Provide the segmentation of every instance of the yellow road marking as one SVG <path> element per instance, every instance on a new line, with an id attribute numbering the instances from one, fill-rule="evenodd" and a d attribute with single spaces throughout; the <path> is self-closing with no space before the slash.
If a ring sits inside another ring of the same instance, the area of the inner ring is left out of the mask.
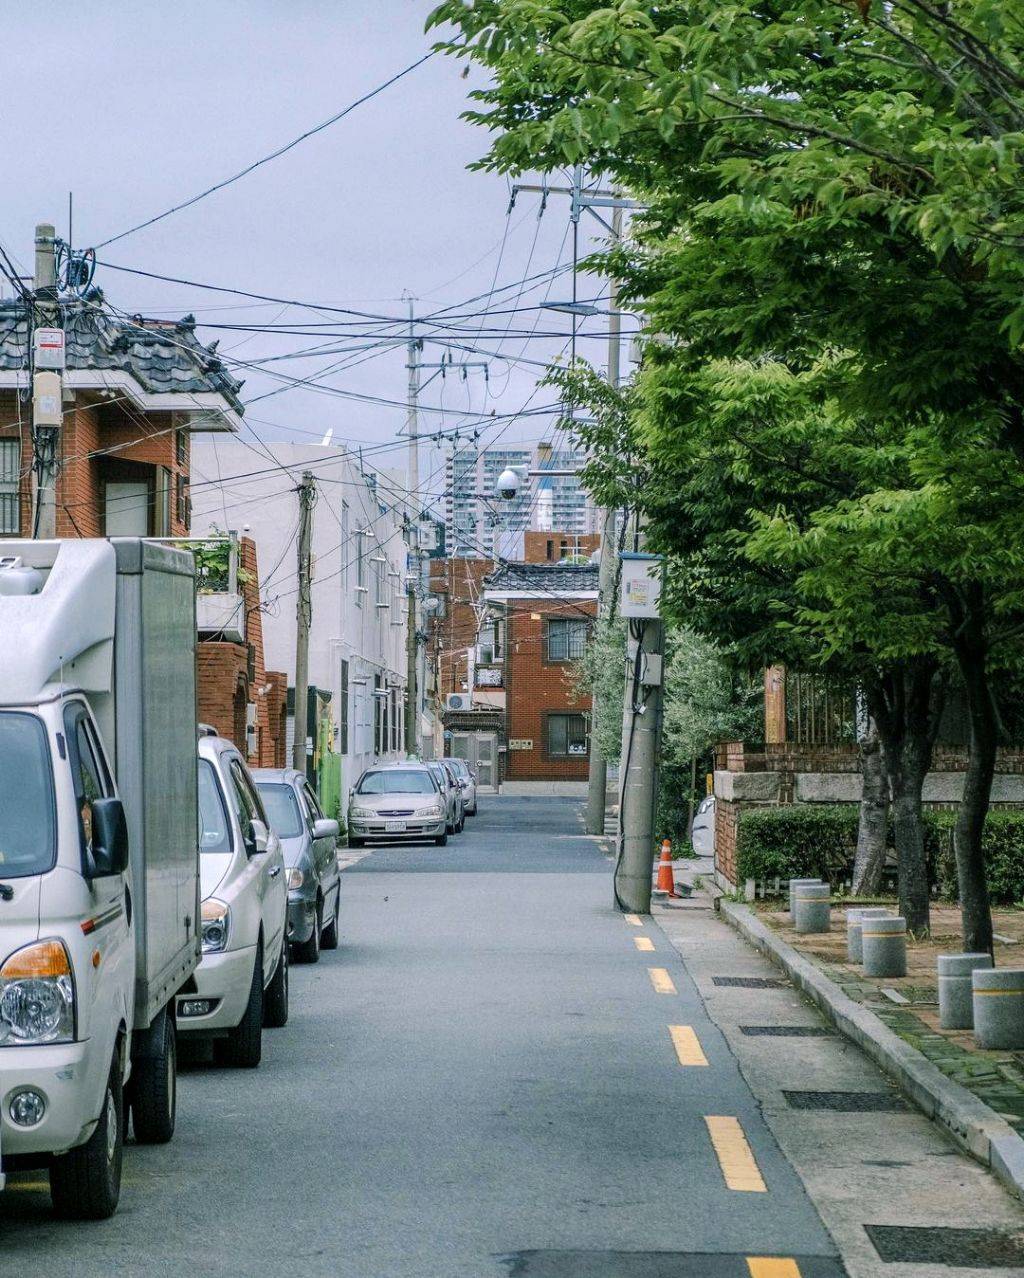
<path id="1" fill-rule="evenodd" d="M 41 1181 L 33 1181 L 27 1182 L 8 1179 L 5 1188 L 5 1192 L 14 1191 L 31 1192 L 44 1192 L 49 1190 L 49 1183 Z"/>
<path id="2" fill-rule="evenodd" d="M 680 1065 L 687 1066 L 707 1066 L 708 1062 L 700 1044 L 698 1037 L 692 1027 L 684 1025 L 670 1025 L 669 1030 Z"/>
<path id="3" fill-rule="evenodd" d="M 654 989 L 656 993 L 671 994 L 676 993 L 676 988 L 667 970 L 663 968 L 649 968 L 648 971 Z"/>
<path id="4" fill-rule="evenodd" d="M 756 1257 L 747 1257 L 747 1264 L 751 1278 L 801 1278 L 799 1267 L 794 1260 L 786 1258 Z"/>
<path id="5" fill-rule="evenodd" d="M 643 925 L 642 921 L 638 915 L 634 914 L 627 914 L 624 916 L 626 922 L 631 925 L 639 927 Z"/>
<path id="6" fill-rule="evenodd" d="M 648 936 L 636 936 L 633 938 L 635 946 L 638 951 L 649 952 L 654 951 L 655 947 L 653 942 Z"/>
<path id="7" fill-rule="evenodd" d="M 763 1179 L 738 1119 L 724 1116 L 705 1116 L 705 1122 L 727 1186 L 733 1191 L 767 1193 L 767 1187 Z"/>

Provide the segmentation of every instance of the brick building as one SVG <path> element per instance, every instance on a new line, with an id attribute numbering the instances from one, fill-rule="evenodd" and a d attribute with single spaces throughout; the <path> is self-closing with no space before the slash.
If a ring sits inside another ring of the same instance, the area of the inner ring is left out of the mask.
<path id="1" fill-rule="evenodd" d="M 533 564 L 504 564 L 486 580 L 485 601 L 502 615 L 504 633 L 505 725 L 506 744 L 505 789 L 543 787 L 553 792 L 583 790 L 588 775 L 590 698 L 576 691 L 572 678 L 573 666 L 583 654 L 597 614 L 598 566 L 541 562 Z"/>
<path id="2" fill-rule="evenodd" d="M 524 535 L 524 561 L 528 563 L 558 563 L 577 560 L 588 560 L 600 550 L 600 533 L 579 533 L 537 530 L 525 530 Z"/>

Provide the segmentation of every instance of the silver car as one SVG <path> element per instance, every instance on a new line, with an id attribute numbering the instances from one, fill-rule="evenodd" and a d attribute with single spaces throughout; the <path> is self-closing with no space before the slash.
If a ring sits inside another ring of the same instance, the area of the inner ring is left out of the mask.
<path id="1" fill-rule="evenodd" d="M 321 949 L 335 950 L 339 942 L 340 877 L 337 856 L 338 822 L 324 817 L 316 796 L 303 774 L 292 769 L 254 769 L 252 773 L 273 829 L 281 841 L 288 878 L 288 936 L 294 958 L 302 962 L 317 963 Z"/>
<path id="2" fill-rule="evenodd" d="M 427 764 L 446 797 L 448 812 L 448 832 L 454 834 L 461 833 L 465 824 L 465 806 L 462 789 L 454 771 L 443 760 L 432 760 Z"/>
<path id="3" fill-rule="evenodd" d="M 447 797 L 429 767 L 423 764 L 373 766 L 364 772 L 352 792 L 349 803 L 349 847 L 362 847 L 368 839 L 404 841 L 432 839 L 439 847 L 447 844 L 448 818 Z"/>
<path id="4" fill-rule="evenodd" d="M 476 774 L 470 769 L 466 759 L 450 757 L 445 757 L 444 761 L 455 773 L 463 792 L 466 816 L 473 816 L 477 814 L 478 808 Z"/>

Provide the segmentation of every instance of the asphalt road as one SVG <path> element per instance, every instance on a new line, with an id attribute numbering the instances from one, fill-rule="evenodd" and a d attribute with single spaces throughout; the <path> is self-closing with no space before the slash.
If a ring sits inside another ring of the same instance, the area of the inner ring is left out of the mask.
<path id="1" fill-rule="evenodd" d="M 312 968 L 293 967 L 291 1022 L 266 1036 L 263 1066 L 253 1074 L 195 1064 L 181 1078 L 178 1134 L 171 1146 L 128 1149 L 121 1209 L 111 1222 L 88 1226 L 55 1223 L 39 1176 L 24 1176 L 0 1200 L 0 1245 L 5 1272 L 24 1276 L 330 1275 L 351 1278 L 832 1278 L 844 1273 L 811 1201 L 768 1129 L 724 1039 L 710 1019 L 678 953 L 655 926 L 634 927 L 611 907 L 610 864 L 594 842 L 582 836 L 577 804 L 563 800 L 481 798 L 481 813 L 447 847 L 378 849 L 343 875 L 342 947 Z M 683 1064 L 696 1051 L 708 1064 Z M 790 1267 L 755 1259 L 789 1258 Z"/>

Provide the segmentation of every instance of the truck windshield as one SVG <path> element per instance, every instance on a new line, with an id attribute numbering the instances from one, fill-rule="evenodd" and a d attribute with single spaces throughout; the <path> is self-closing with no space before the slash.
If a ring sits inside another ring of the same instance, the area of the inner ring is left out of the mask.
<path id="1" fill-rule="evenodd" d="M 55 804 L 51 762 L 43 725 L 34 715 L 18 712 L 0 712 L 0 862 L 0 879 L 31 876 L 51 870 L 55 860 Z"/>
<path id="2" fill-rule="evenodd" d="M 198 819 L 200 852 L 230 853 L 232 849 L 231 833 L 224 801 L 211 762 L 200 758 L 198 770 Z"/>
<path id="3" fill-rule="evenodd" d="M 302 819 L 294 792 L 289 784 L 281 783 L 257 782 L 257 788 L 266 808 L 271 827 L 280 838 L 292 838 L 300 836 L 303 832 Z"/>

